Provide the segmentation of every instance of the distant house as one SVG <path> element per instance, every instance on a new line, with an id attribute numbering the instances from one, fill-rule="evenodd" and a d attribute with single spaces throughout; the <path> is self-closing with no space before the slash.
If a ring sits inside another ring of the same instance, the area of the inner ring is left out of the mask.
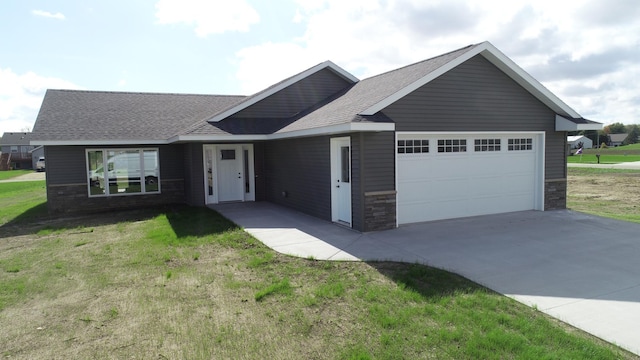
<path id="1" fill-rule="evenodd" d="M 610 141 L 608 145 L 614 147 L 621 146 L 629 134 L 627 133 L 623 133 L 619 134 L 609 134 Z"/>
<path id="2" fill-rule="evenodd" d="M 579 148 L 579 144 L 582 143 L 583 147 L 583 148 L 588 149 L 592 148 L 593 144 L 592 140 L 585 136 L 581 135 L 576 135 L 578 136 L 568 136 L 567 138 L 567 142 L 570 146 L 571 149 L 577 149 Z"/>
<path id="3" fill-rule="evenodd" d="M 0 147 L 2 154 L 0 158 L 0 170 L 19 169 L 33 169 L 32 153 L 30 152 L 36 147 L 29 144 L 32 139 L 32 133 L 28 132 L 5 132 L 0 141 Z"/>

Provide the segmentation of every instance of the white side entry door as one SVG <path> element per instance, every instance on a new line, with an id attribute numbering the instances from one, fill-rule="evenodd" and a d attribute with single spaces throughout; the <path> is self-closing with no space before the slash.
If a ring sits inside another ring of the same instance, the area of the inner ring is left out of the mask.
<path id="1" fill-rule="evenodd" d="M 351 196 L 351 150 L 349 137 L 331 138 L 331 171 L 332 221 L 340 223 L 344 225 L 351 226 L 352 221 Z"/>

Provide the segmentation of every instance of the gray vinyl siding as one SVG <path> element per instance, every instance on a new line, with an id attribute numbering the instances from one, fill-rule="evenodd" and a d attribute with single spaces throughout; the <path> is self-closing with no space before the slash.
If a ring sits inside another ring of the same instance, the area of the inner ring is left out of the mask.
<path id="1" fill-rule="evenodd" d="M 395 190 L 395 137 L 394 132 L 378 132 L 376 133 L 359 133 L 351 135 L 352 163 L 352 227 L 357 230 L 364 231 L 365 226 L 364 215 L 365 192 L 387 191 L 391 191 Z"/>
<path id="2" fill-rule="evenodd" d="M 234 117 L 241 118 L 289 118 L 303 110 L 307 109 L 314 105 L 343 90 L 350 85 L 346 80 L 339 76 L 329 69 L 324 69 L 262 100 L 235 114 Z"/>
<path id="3" fill-rule="evenodd" d="M 545 179 L 563 179 L 567 177 L 566 162 L 566 146 L 567 132 L 547 132 L 545 142 L 546 140 L 545 175 Z"/>
<path id="4" fill-rule="evenodd" d="M 395 137 L 393 132 L 378 132 L 376 133 L 363 133 L 363 153 L 364 153 L 362 170 L 365 181 L 363 192 L 385 191 L 395 190 Z"/>
<path id="5" fill-rule="evenodd" d="M 184 145 L 184 151 L 185 177 L 184 181 L 186 202 L 190 205 L 197 206 L 202 206 L 205 204 L 204 181 L 203 145 L 201 144 L 190 143 Z"/>
<path id="6" fill-rule="evenodd" d="M 82 184 L 87 184 L 87 173 L 85 147 L 79 146 L 45 146 L 46 172 L 47 185 Z"/>
<path id="7" fill-rule="evenodd" d="M 47 185 L 61 185 L 87 183 L 86 149 L 92 149 L 113 148 L 115 147 L 87 146 L 45 146 L 46 171 Z M 184 178 L 184 169 L 182 159 L 182 145 L 169 146 L 165 145 L 159 146 L 145 145 L 139 146 L 117 146 L 114 148 L 158 148 L 160 160 L 160 178 L 168 180 L 180 180 Z"/>
<path id="8" fill-rule="evenodd" d="M 272 141 L 265 143 L 264 156 L 265 185 L 266 191 L 265 197 L 269 201 L 292 208 L 298 211 L 330 221 L 331 217 L 330 168 L 330 138 L 325 136 Z M 281 194 L 287 193 L 286 197 Z"/>
<path id="9" fill-rule="evenodd" d="M 364 228 L 364 199 L 363 192 L 364 178 L 362 175 L 362 166 L 364 158 L 364 153 L 362 149 L 363 137 L 363 133 L 358 133 L 350 136 L 351 142 L 351 187 L 352 209 L 352 227 L 357 230 L 362 231 Z"/>
<path id="10" fill-rule="evenodd" d="M 265 166 L 265 143 L 263 142 L 253 143 L 254 147 L 254 162 L 255 184 L 255 201 L 262 201 L 266 200 L 266 189 Z"/>
<path id="11" fill-rule="evenodd" d="M 394 103 L 382 111 L 396 123 L 396 131 L 546 131 L 545 175 L 546 179 L 563 178 L 565 173 L 564 145 L 566 141 L 565 132 L 555 132 L 555 113 L 481 56 L 478 55 Z"/>

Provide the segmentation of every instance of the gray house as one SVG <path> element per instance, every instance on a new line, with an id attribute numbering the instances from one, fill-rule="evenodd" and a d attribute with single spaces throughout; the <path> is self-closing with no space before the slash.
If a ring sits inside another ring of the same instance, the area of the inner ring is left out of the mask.
<path id="1" fill-rule="evenodd" d="M 624 141 L 625 141 L 629 134 L 627 133 L 620 133 L 618 134 L 609 134 L 609 137 L 610 141 L 609 146 L 615 147 L 623 145 Z"/>
<path id="2" fill-rule="evenodd" d="M 0 140 L 0 151 L 2 155 L 0 155 L 0 170 L 19 169 L 33 169 L 32 150 L 35 148 L 29 143 L 32 139 L 32 133 L 28 132 L 5 132 Z"/>
<path id="3" fill-rule="evenodd" d="M 34 144 L 46 146 L 48 203 L 51 212 L 90 211 L 183 202 L 194 206 L 239 201 L 269 201 L 361 231 L 388 229 L 406 223 L 526 210 L 564 209 L 566 202 L 566 131 L 601 129 L 601 124 L 584 119 L 487 41 L 362 80 L 327 61 L 250 96 L 232 96 L 48 90 L 34 128 Z"/>

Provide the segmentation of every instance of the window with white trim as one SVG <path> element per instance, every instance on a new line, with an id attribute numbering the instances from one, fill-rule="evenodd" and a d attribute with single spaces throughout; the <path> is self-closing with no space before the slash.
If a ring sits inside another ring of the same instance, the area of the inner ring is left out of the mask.
<path id="1" fill-rule="evenodd" d="M 467 144 L 466 139 L 445 139 L 441 140 L 438 140 L 438 153 L 448 153 L 467 152 Z"/>
<path id="2" fill-rule="evenodd" d="M 86 153 L 89 196 L 107 196 L 153 194 L 160 193 L 159 158 L 158 148 L 129 148 L 127 149 L 87 149 Z"/>
<path id="3" fill-rule="evenodd" d="M 401 154 L 418 153 L 429 153 L 429 140 L 421 140 L 417 139 L 415 140 L 398 140 L 397 153 Z"/>
<path id="4" fill-rule="evenodd" d="M 508 139 L 508 150 L 511 151 L 521 151 L 532 150 L 532 138 L 514 138 L 512 139 Z"/>
<path id="5" fill-rule="evenodd" d="M 485 152 L 500 151 L 501 147 L 501 139 L 475 139 L 474 142 L 474 148 L 475 152 Z"/>

